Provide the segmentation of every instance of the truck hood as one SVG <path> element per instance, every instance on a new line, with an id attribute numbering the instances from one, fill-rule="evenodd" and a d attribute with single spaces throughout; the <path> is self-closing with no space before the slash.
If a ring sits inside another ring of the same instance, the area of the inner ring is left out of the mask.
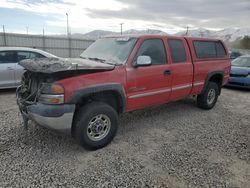
<path id="1" fill-rule="evenodd" d="M 48 73 L 52 73 L 65 71 L 80 70 L 110 70 L 114 69 L 115 65 L 106 64 L 101 62 L 87 59 L 77 58 L 42 58 L 38 59 L 29 59 L 20 61 L 18 64 L 25 68 L 25 69 L 33 72 Z"/>

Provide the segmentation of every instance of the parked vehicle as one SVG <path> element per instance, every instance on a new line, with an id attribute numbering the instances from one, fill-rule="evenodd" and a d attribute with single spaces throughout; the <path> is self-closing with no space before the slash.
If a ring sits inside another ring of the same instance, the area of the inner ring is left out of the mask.
<path id="1" fill-rule="evenodd" d="M 24 71 L 23 67 L 19 65 L 18 66 L 18 62 L 24 59 L 43 58 L 55 58 L 57 57 L 53 55 L 48 53 L 41 50 L 29 48 L 19 47 L 0 47 L 0 89 L 7 88 L 14 88 L 20 85 L 21 78 Z"/>
<path id="2" fill-rule="evenodd" d="M 243 55 L 243 54 L 239 52 L 234 52 L 234 51 L 230 53 L 230 59 L 232 59 L 232 60 L 237 58 Z"/>
<path id="3" fill-rule="evenodd" d="M 232 62 L 232 67 L 228 84 L 227 85 L 227 86 L 243 88 L 249 88 L 250 90 L 250 55 L 247 55 L 239 57 L 233 61 Z"/>
<path id="4" fill-rule="evenodd" d="M 229 76 L 231 64 L 227 50 L 222 41 L 213 39 L 195 38 L 154 35 L 142 35 L 144 36 L 114 37 L 99 39 L 83 52 L 80 57 L 75 59 L 41 60 L 22 60 L 19 64 L 27 70 L 23 77 L 22 85 L 17 90 L 18 103 L 25 122 L 29 119 L 49 128 L 70 134 L 84 147 L 88 149 L 97 149 L 105 146 L 114 138 L 118 125 L 118 114 L 182 99 L 190 95 L 197 96 L 197 105 L 205 110 L 213 108 L 221 91 L 221 87 L 227 83 Z"/>

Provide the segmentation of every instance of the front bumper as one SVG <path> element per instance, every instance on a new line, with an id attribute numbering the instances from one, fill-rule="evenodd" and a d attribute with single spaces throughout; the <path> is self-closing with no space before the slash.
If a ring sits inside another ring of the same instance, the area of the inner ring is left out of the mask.
<path id="1" fill-rule="evenodd" d="M 24 117 L 35 122 L 39 125 L 43 126 L 50 129 L 54 130 L 70 135 L 72 126 L 73 118 L 75 109 L 75 105 L 71 104 L 54 105 L 50 105 L 38 103 L 30 104 L 31 105 L 23 104 L 18 98 L 17 101 L 19 108 L 21 112 Z"/>
<path id="2" fill-rule="evenodd" d="M 249 88 L 250 90 L 250 78 L 246 77 L 230 77 L 228 82 L 226 86 L 234 87 L 243 88 Z"/>

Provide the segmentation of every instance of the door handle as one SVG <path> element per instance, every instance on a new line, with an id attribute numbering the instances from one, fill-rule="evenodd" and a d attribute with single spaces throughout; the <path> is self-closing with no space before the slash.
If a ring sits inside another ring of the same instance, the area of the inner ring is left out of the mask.
<path id="1" fill-rule="evenodd" d="M 165 70 L 164 73 L 164 75 L 171 75 L 171 70 Z"/>
<path id="2" fill-rule="evenodd" d="M 15 70 L 11 67 L 7 67 L 7 70 Z"/>

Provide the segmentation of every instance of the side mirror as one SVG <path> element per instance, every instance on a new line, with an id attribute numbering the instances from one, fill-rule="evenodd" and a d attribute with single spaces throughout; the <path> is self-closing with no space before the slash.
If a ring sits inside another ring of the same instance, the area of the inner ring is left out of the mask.
<path id="1" fill-rule="evenodd" d="M 136 65 L 137 67 L 140 66 L 148 66 L 152 64 L 152 61 L 150 56 L 138 56 L 136 61 Z"/>

